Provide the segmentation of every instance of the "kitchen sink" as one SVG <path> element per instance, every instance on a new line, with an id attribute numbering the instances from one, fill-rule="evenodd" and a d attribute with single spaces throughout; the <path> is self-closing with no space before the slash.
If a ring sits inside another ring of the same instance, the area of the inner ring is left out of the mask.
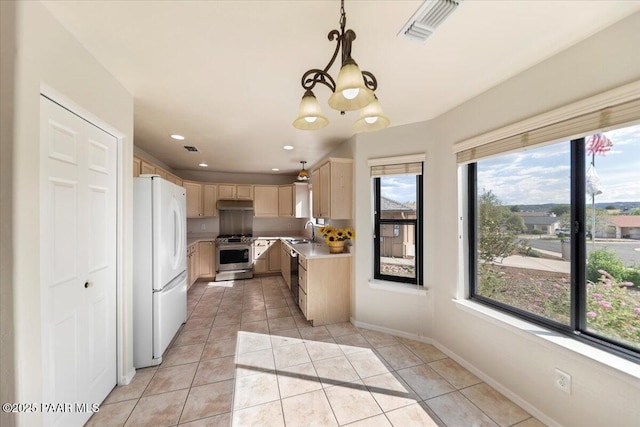
<path id="1" fill-rule="evenodd" d="M 306 239 L 286 239 L 289 244 L 307 244 L 312 243 L 310 240 Z"/>

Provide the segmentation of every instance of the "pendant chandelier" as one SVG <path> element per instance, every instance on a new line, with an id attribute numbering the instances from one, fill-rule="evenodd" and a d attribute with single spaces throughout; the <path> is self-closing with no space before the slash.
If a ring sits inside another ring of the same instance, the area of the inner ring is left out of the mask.
<path id="1" fill-rule="evenodd" d="M 374 92 L 377 88 L 377 81 L 374 75 L 367 71 L 362 71 L 351 56 L 352 41 L 357 37 L 352 29 L 345 30 L 346 22 L 346 14 L 344 10 L 344 0 L 341 0 L 340 17 L 340 30 L 334 29 L 328 33 L 329 41 L 336 41 L 336 47 L 332 57 L 324 69 L 311 69 L 304 73 L 301 80 L 301 84 L 305 91 L 300 104 L 298 116 L 293 123 L 294 127 L 301 130 L 315 130 L 320 129 L 328 125 L 329 121 L 322 113 L 316 97 L 312 91 L 318 83 L 325 85 L 333 92 L 328 101 L 330 107 L 339 111 L 344 115 L 346 111 L 360 110 L 360 114 L 353 127 L 358 131 L 375 131 L 389 127 L 390 120 L 383 114 L 381 106 Z M 341 68 L 336 82 L 328 72 L 334 63 L 339 53 L 341 53 Z"/>
<path id="2" fill-rule="evenodd" d="M 301 165 L 302 163 L 302 168 L 299 173 L 297 177 L 297 180 L 300 181 L 309 181 L 310 179 L 310 177 L 308 173 L 305 169 L 305 164 L 308 162 L 304 161 L 300 161 Z"/>

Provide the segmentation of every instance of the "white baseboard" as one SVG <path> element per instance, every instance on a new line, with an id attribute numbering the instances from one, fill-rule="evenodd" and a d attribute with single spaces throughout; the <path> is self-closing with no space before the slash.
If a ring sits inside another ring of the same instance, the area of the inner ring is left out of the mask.
<path id="1" fill-rule="evenodd" d="M 563 427 L 559 423 L 549 417 L 541 411 L 500 383 L 490 377 L 460 356 L 445 346 L 429 337 L 419 335 L 358 321 L 351 317 L 350 320 L 353 325 L 362 328 L 385 333 L 433 345 L 453 360 L 465 368 L 506 397 L 543 423 L 550 427 Z"/>
<path id="2" fill-rule="evenodd" d="M 433 340 L 429 337 L 419 335 L 376 325 L 358 321 L 351 317 L 350 321 L 354 326 L 375 331 L 386 333 L 392 335 L 401 337 L 411 339 L 429 344 L 433 344 Z"/>
<path id="3" fill-rule="evenodd" d="M 118 382 L 119 387 L 120 386 L 124 385 L 128 385 L 132 380 L 136 373 L 135 368 L 134 368 L 122 376 L 120 378 Z"/>

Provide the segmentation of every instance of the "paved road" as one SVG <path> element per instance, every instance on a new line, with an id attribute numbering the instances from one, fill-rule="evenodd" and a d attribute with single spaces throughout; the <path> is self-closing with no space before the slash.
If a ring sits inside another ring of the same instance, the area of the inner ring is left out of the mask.
<path id="1" fill-rule="evenodd" d="M 595 241 L 595 249 L 601 249 L 606 247 L 614 251 L 624 264 L 629 266 L 636 265 L 640 266 L 640 241 L 624 241 L 614 242 L 609 241 L 605 242 Z M 529 243 L 533 248 L 546 250 L 561 253 L 561 244 L 560 240 L 546 239 L 535 238 L 528 238 Z M 589 254 L 594 248 L 593 242 L 587 241 L 587 254 Z"/>

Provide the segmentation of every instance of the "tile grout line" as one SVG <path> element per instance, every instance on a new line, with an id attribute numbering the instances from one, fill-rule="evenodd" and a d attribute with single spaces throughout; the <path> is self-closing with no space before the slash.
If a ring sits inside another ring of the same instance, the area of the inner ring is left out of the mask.
<path id="1" fill-rule="evenodd" d="M 178 417 L 178 424 L 184 413 L 189 396 L 193 387 L 199 370 L 203 361 L 204 350 L 212 337 L 213 330 L 216 318 L 220 315 L 227 315 L 233 318 L 235 315 L 239 315 L 239 324 L 219 325 L 220 326 L 231 327 L 237 325 L 238 329 L 235 333 L 236 344 L 234 353 L 235 363 L 233 375 L 232 379 L 233 381 L 231 389 L 232 397 L 230 410 L 213 416 L 229 414 L 231 425 L 236 411 L 234 406 L 236 399 L 237 366 L 239 351 L 239 344 L 238 335 L 242 330 L 242 315 L 245 311 L 245 304 L 252 304 L 256 302 L 256 296 L 259 294 L 264 305 L 265 321 L 269 337 L 270 349 L 274 364 L 274 370 L 273 372 L 276 377 L 276 384 L 280 406 L 282 423 L 286 426 L 285 413 L 282 394 L 280 388 L 280 380 L 278 377 L 278 370 L 275 365 L 276 358 L 275 353 L 276 348 L 273 344 L 273 336 L 287 338 L 287 335 L 276 335 L 281 331 L 294 329 L 299 337 L 300 343 L 302 343 L 311 365 L 325 398 L 328 403 L 335 421 L 337 421 L 337 417 L 334 409 L 330 402 L 327 394 L 327 390 L 320 379 L 317 369 L 305 342 L 316 342 L 313 338 L 307 339 L 302 337 L 301 329 L 311 326 L 307 324 L 299 324 L 294 320 L 297 314 L 292 311 L 295 306 L 295 301 L 286 294 L 286 287 L 282 281 L 277 281 L 277 283 L 271 283 L 264 285 L 261 278 L 257 278 L 260 282 L 249 285 L 242 283 L 242 292 L 236 291 L 230 291 L 226 289 L 222 292 L 214 292 L 221 295 L 215 307 L 209 307 L 212 311 L 213 317 L 205 339 L 204 339 L 202 351 L 198 360 L 196 370 L 190 384 L 186 389 L 187 395 Z M 432 368 L 431 364 L 437 362 L 448 359 L 446 356 L 441 358 L 428 361 L 419 355 L 420 354 L 401 339 L 394 343 L 383 344 L 376 347 L 370 339 L 365 335 L 361 329 L 357 328 L 351 334 L 358 334 L 362 336 L 367 344 L 371 346 L 370 349 L 377 357 L 381 358 L 383 363 L 387 369 L 387 372 L 397 378 L 403 378 L 398 371 L 424 365 L 433 371 L 437 377 L 452 388 L 451 392 L 438 395 L 416 401 L 389 411 L 385 411 L 373 395 L 370 389 L 365 383 L 365 379 L 377 376 L 373 375 L 364 377 L 356 369 L 349 357 L 352 353 L 347 354 L 337 340 L 339 338 L 350 334 L 335 335 L 329 331 L 329 335 L 333 343 L 336 344 L 341 351 L 341 356 L 334 357 L 345 357 L 349 365 L 355 372 L 357 376 L 357 380 L 363 384 L 363 390 L 366 390 L 374 401 L 381 412 L 375 415 L 350 422 L 358 422 L 384 414 L 386 420 L 392 425 L 388 413 L 417 403 L 426 405 L 433 414 L 428 415 L 435 417 L 438 422 L 446 426 L 446 424 L 428 403 L 428 400 L 432 400 L 436 398 L 457 392 L 469 403 L 481 413 L 493 422 L 498 423 L 490 416 L 465 395 L 462 391 L 484 383 L 483 381 L 459 388 L 455 386 L 438 372 Z M 269 322 L 269 317 L 267 313 L 267 295 L 270 301 L 276 301 L 275 304 L 279 304 L 276 299 L 283 298 L 286 306 L 275 308 L 278 309 L 287 308 L 289 311 L 289 315 L 282 318 L 291 317 L 294 321 L 294 327 L 286 329 L 272 331 Z M 408 354 L 416 357 L 421 363 L 415 365 L 405 366 L 396 370 L 383 355 L 376 350 L 395 345 L 408 352 Z M 131 400 L 136 400 L 135 404 L 130 412 L 124 421 L 125 423 L 130 421 L 131 417 L 140 403 L 145 393 L 149 388 L 153 380 L 158 374 L 160 367 L 155 368 L 152 376 L 139 397 Z M 199 316 L 194 319 L 193 315 L 207 293 L 205 289 L 193 304 L 193 308 L 187 316 L 187 321 L 198 318 Z M 403 383 L 419 400 L 420 396 L 412 386 L 403 379 Z M 226 308 L 236 307 L 239 303 L 241 310 L 233 309 L 226 311 L 221 306 L 225 303 Z M 278 347 L 284 347 L 296 344 L 298 338 L 292 337 L 293 342 Z M 271 402 L 266 402 L 238 409 L 246 409 L 262 405 Z M 533 418 L 529 413 L 527 418 L 516 422 L 516 424 Z M 155 394 L 151 396 L 173 392 L 179 390 L 167 390 L 169 391 Z M 296 396 L 315 392 L 319 390 L 312 390 L 312 391 L 301 393 Z M 229 301 L 237 300 L 239 296 L 240 302 L 228 304 Z M 201 419 L 210 418 L 209 414 L 208 416 L 189 421 L 196 421 Z M 181 346 L 176 346 L 172 343 L 170 350 Z M 184 365 L 187 363 L 180 363 L 172 366 Z M 211 360 L 221 358 L 225 356 L 211 358 Z M 307 362 L 291 365 L 298 366 Z M 226 380 L 213 381 L 213 383 L 221 382 Z M 325 360 L 330 358 L 317 359 L 320 361 Z M 259 286 L 260 292 L 255 292 Z M 353 381 L 344 381 L 344 383 L 349 383 Z M 317 342 L 322 342 L 324 340 L 318 340 Z M 335 386 L 340 384 L 332 384 Z"/>

